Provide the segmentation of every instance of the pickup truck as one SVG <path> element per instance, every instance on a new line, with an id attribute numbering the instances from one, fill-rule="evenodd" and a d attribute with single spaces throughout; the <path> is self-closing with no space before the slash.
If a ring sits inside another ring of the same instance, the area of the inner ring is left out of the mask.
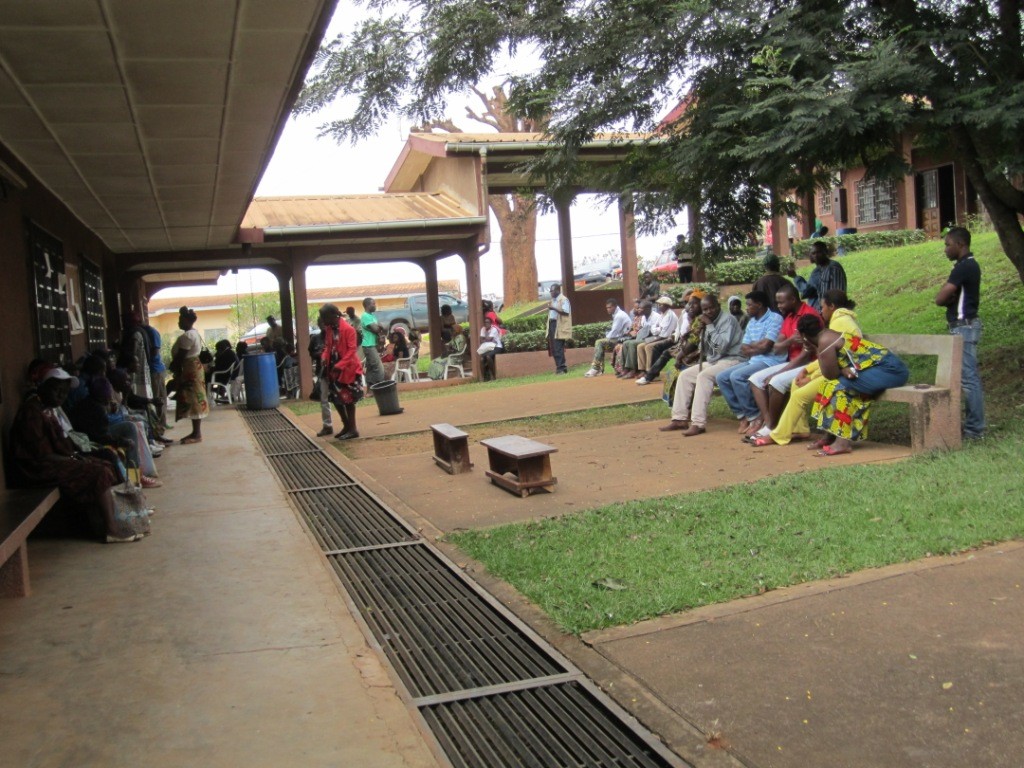
<path id="1" fill-rule="evenodd" d="M 375 314 L 380 325 L 390 330 L 396 326 L 403 326 L 408 329 L 414 328 L 423 334 L 429 330 L 429 323 L 426 294 L 412 294 L 406 300 L 404 306 L 390 309 L 379 309 Z M 446 304 L 450 306 L 457 322 L 463 324 L 468 322 L 468 305 L 451 295 L 442 293 L 438 295 L 438 307 Z"/>

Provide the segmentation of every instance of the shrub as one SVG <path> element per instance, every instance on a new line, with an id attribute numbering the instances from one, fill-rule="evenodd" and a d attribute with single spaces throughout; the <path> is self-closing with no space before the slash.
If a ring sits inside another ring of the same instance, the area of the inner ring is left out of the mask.
<path id="1" fill-rule="evenodd" d="M 718 284 L 705 282 L 706 283 L 697 283 L 677 284 L 666 287 L 663 287 L 663 293 L 670 296 L 673 300 L 675 307 L 679 308 L 683 306 L 683 296 L 686 291 L 690 289 L 700 289 L 706 293 L 718 295 L 719 289 Z"/>
<path id="2" fill-rule="evenodd" d="M 534 315 L 514 317 L 508 320 L 503 320 L 503 326 L 511 333 L 519 333 L 540 330 L 546 330 L 547 322 L 547 312 L 541 312 Z"/>
<path id="3" fill-rule="evenodd" d="M 753 283 L 764 274 L 764 257 L 731 262 L 723 262 L 715 265 L 707 270 L 708 277 L 720 284 L 728 285 L 737 284 Z M 781 270 L 783 274 L 794 261 L 791 257 L 780 257 Z"/>
<path id="4" fill-rule="evenodd" d="M 818 238 L 827 244 L 834 253 L 847 253 L 855 251 L 905 246 L 911 244 L 925 242 L 927 238 L 924 230 L 897 230 L 877 231 Z M 793 250 L 797 258 L 805 259 L 809 257 L 809 250 L 815 239 L 794 241 Z"/>
<path id="5" fill-rule="evenodd" d="M 508 353 L 533 351 L 547 350 L 547 336 L 546 329 L 520 332 L 509 332 L 503 339 L 503 346 Z M 589 347 L 594 345 L 599 338 L 603 338 L 609 327 L 609 322 L 596 323 L 573 326 L 573 339 L 567 343 L 566 347 Z"/>

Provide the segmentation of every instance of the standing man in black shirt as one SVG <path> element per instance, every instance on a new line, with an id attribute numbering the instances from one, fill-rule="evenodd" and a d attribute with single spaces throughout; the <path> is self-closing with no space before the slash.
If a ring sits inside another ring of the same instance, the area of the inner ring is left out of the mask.
<path id="1" fill-rule="evenodd" d="M 936 295 L 935 304 L 946 308 L 946 318 L 950 333 L 960 335 L 963 340 L 962 381 L 965 409 L 962 431 L 964 439 L 982 439 L 985 430 L 984 409 L 984 399 L 978 364 L 978 344 L 980 340 L 982 325 L 978 312 L 981 275 L 981 270 L 970 249 L 971 233 L 963 227 L 951 227 L 945 236 L 945 254 L 954 264 L 947 281 Z"/>

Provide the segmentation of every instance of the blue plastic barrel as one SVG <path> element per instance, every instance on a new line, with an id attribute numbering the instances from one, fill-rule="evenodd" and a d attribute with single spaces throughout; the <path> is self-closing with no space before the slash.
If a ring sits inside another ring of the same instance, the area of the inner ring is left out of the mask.
<path id="1" fill-rule="evenodd" d="M 857 234 L 858 230 L 857 228 L 840 228 L 836 232 L 837 236 Z"/>
<path id="2" fill-rule="evenodd" d="M 253 354 L 249 353 L 242 358 L 247 408 L 254 410 L 278 408 L 280 399 L 276 357 L 273 353 L 263 353 Z"/>

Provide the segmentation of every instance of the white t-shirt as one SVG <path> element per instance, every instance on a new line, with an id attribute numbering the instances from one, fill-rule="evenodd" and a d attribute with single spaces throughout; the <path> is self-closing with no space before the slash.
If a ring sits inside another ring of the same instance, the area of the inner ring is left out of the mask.
<path id="1" fill-rule="evenodd" d="M 197 357 L 202 350 L 202 341 L 197 330 L 191 329 L 182 334 L 174 343 L 172 350 L 172 356 L 175 356 L 179 350 L 185 350 L 187 358 Z"/>

